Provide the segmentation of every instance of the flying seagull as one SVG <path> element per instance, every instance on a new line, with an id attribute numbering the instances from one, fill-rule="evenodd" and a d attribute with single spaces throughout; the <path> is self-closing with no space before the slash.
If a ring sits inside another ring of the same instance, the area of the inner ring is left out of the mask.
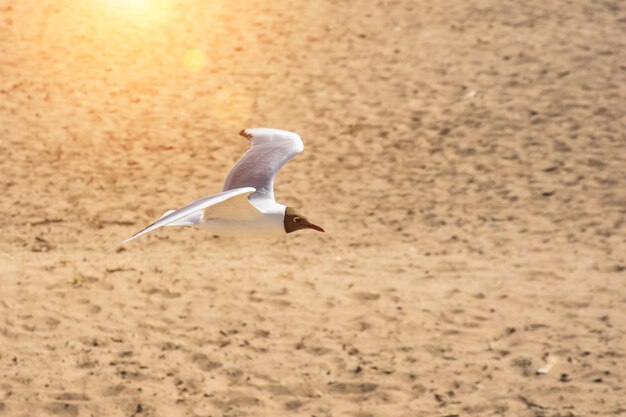
<path id="1" fill-rule="evenodd" d="M 197 200 L 180 209 L 167 211 L 155 222 L 122 242 L 123 244 L 164 226 L 194 226 L 206 228 L 214 234 L 223 236 L 234 235 L 275 236 L 309 228 L 324 233 L 323 228 L 312 223 L 292 208 L 275 202 L 273 184 L 276 173 L 284 164 L 304 149 L 303 142 L 298 134 L 283 130 L 266 128 L 243 129 L 239 134 L 247 139 L 251 144 L 251 148 L 245 152 L 227 175 L 221 192 L 217 194 Z"/>

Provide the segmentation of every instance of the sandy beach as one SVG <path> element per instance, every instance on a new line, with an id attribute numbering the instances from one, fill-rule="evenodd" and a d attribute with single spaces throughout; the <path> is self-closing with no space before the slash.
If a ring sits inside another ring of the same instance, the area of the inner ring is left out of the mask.
<path id="1" fill-rule="evenodd" d="M 384 0 L 378 1 L 0 0 L 0 416 L 380 417 L 507 416 L 532 417 L 618 416 L 626 412 L 626 7 L 620 1 L 466 1 Z M 220 191 L 225 175 L 249 144 L 236 134 L 243 128 L 262 126 L 292 130 L 303 136 L 305 151 L 282 168 L 274 186 L 278 201 L 297 208 L 326 229 L 326 234 L 303 231 L 272 240 L 219 238 L 196 228 L 164 228 L 114 250 L 107 250 L 152 222 L 165 211 Z"/>

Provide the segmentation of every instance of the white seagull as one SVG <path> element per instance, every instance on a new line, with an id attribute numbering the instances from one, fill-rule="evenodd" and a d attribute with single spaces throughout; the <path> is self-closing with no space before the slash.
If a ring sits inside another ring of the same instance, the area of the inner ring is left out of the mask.
<path id="1" fill-rule="evenodd" d="M 303 142 L 298 134 L 283 130 L 267 128 L 243 129 L 239 134 L 249 140 L 252 146 L 239 160 L 229 172 L 220 193 L 194 201 L 182 208 L 165 212 L 157 221 L 120 243 L 125 243 L 164 226 L 194 226 L 206 228 L 214 234 L 224 236 L 234 235 L 275 236 L 304 229 L 311 229 L 324 232 L 323 228 L 314 224 L 290 207 L 277 203 L 274 198 L 273 185 L 275 174 L 285 163 L 304 149 Z"/>

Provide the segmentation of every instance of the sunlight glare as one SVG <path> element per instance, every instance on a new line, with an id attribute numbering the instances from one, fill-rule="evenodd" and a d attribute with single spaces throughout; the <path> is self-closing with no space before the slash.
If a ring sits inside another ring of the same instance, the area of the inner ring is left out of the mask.
<path id="1" fill-rule="evenodd" d="M 204 53 L 200 50 L 196 48 L 194 48 L 186 51 L 183 57 L 183 64 L 185 68 L 192 72 L 197 72 L 201 70 L 205 66 L 206 62 L 206 57 Z"/>
<path id="2" fill-rule="evenodd" d="M 104 0 L 106 4 L 109 13 L 120 18 L 126 19 L 138 23 L 152 23 L 160 20 L 164 17 L 165 11 L 165 0 Z"/>

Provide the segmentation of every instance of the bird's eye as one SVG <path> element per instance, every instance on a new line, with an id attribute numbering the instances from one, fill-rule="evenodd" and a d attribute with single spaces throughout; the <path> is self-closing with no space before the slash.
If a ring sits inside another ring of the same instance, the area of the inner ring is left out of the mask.
<path id="1" fill-rule="evenodd" d="M 293 220 L 294 222 L 299 223 L 301 222 L 301 218 L 299 217 L 294 217 Z"/>

